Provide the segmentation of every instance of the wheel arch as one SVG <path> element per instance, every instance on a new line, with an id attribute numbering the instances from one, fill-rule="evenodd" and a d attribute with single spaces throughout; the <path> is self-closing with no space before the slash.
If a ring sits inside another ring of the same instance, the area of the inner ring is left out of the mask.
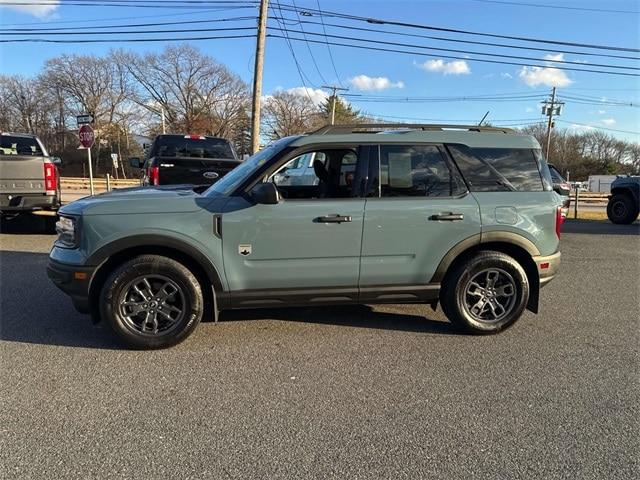
<path id="1" fill-rule="evenodd" d="M 536 264 L 532 257 L 541 254 L 531 241 L 519 235 L 507 232 L 490 232 L 490 234 L 477 234 L 458 243 L 444 256 L 431 280 L 431 283 L 444 283 L 448 274 L 459 264 L 473 257 L 478 251 L 491 250 L 507 254 L 517 260 L 524 269 L 529 281 L 530 293 L 527 309 L 535 313 L 538 311 L 540 280 Z"/>
<path id="2" fill-rule="evenodd" d="M 216 267 L 207 256 L 195 247 L 175 239 L 153 235 L 139 235 L 119 240 L 106 245 L 98 250 L 88 258 L 87 264 L 98 265 L 91 279 L 89 287 L 89 302 L 92 317 L 95 323 L 99 321 L 98 297 L 105 280 L 115 267 L 138 255 L 149 254 L 165 256 L 183 264 L 195 275 L 202 288 L 205 304 L 205 315 L 211 314 L 215 315 L 216 305 L 216 294 L 224 291 L 221 277 Z"/>
<path id="3" fill-rule="evenodd" d="M 618 187 L 611 188 L 611 195 L 622 194 L 630 196 L 637 204 L 640 200 L 640 184 L 636 185 L 626 185 Z"/>

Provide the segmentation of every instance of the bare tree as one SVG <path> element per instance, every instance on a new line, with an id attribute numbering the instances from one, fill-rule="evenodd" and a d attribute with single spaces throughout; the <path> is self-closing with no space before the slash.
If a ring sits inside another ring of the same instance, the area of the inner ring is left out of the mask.
<path id="1" fill-rule="evenodd" d="M 272 140 L 278 139 L 286 136 L 298 134 L 310 131 L 323 122 L 319 107 L 312 102 L 307 96 L 281 91 L 267 98 L 264 110 L 265 114 L 264 122 L 266 127 L 266 135 Z"/>
<path id="2" fill-rule="evenodd" d="M 140 87 L 135 98 L 139 104 L 151 110 L 163 109 L 170 128 L 190 133 L 205 133 L 226 136 L 230 134 L 235 119 L 241 116 L 242 111 L 247 108 L 248 96 L 248 87 L 239 77 L 232 73 L 225 67 L 191 46 L 185 44 L 177 46 L 169 46 L 160 54 L 139 55 L 120 51 L 115 56 L 120 64 L 124 66 Z"/>

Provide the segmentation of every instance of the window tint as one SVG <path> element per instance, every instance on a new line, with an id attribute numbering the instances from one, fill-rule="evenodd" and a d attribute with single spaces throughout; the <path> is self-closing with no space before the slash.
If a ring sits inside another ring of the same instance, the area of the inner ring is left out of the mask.
<path id="1" fill-rule="evenodd" d="M 436 146 L 426 145 L 411 146 L 401 145 L 386 145 L 380 147 L 380 188 L 382 197 L 412 196 L 431 197 L 447 197 L 463 194 L 466 190 L 462 182 L 456 174 L 452 172 L 445 158 Z"/>
<path id="2" fill-rule="evenodd" d="M 43 156 L 44 154 L 35 138 L 31 137 L 26 137 L 6 135 L 0 135 L 0 154 L 9 155 L 22 155 Z"/>
<path id="3" fill-rule="evenodd" d="M 478 148 L 473 149 L 460 145 L 448 145 L 453 157 L 472 191 L 543 191 L 543 186 L 536 158 L 533 151 L 528 149 Z"/>
<path id="4" fill-rule="evenodd" d="M 174 157 L 183 157 L 217 159 L 234 159 L 234 157 L 230 143 L 224 139 L 207 137 L 187 136 L 162 136 L 157 138 L 154 144 L 153 151 L 151 156 Z"/>
<path id="5" fill-rule="evenodd" d="M 555 167 L 551 165 L 548 165 L 549 169 L 553 183 L 563 183 L 566 181 L 565 180 Z"/>

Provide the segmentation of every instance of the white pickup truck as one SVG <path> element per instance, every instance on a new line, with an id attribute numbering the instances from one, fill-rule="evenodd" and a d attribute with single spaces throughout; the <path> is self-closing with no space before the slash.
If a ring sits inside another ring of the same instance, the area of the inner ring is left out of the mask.
<path id="1" fill-rule="evenodd" d="M 56 157 L 50 157 L 40 139 L 36 135 L 26 134 L 1 132 L 0 137 L 0 217 L 14 217 L 23 213 L 32 213 L 50 216 L 55 223 L 56 213 L 61 204 L 60 185 L 60 180 L 57 167 L 60 163 L 60 159 Z"/>

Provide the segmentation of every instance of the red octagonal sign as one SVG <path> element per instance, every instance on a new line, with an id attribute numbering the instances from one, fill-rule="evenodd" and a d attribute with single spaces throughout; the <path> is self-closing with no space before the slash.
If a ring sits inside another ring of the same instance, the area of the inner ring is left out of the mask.
<path id="1" fill-rule="evenodd" d="M 83 125 L 79 130 L 79 139 L 82 146 L 87 149 L 92 147 L 94 143 L 95 139 L 94 132 L 90 125 Z"/>

